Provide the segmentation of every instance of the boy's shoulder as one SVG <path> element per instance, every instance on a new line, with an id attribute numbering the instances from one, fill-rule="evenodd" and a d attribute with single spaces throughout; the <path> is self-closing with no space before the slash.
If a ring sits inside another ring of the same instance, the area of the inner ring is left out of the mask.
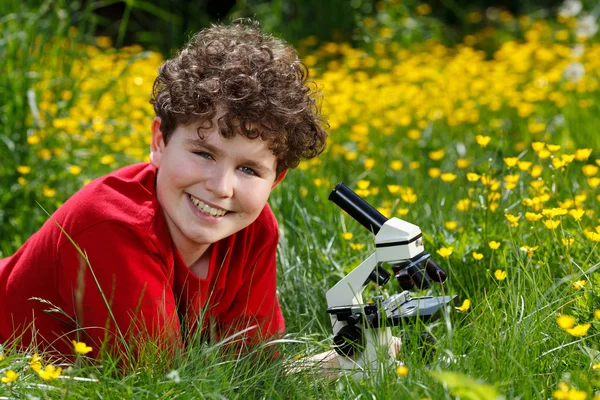
<path id="1" fill-rule="evenodd" d="M 68 233 L 76 235 L 81 231 L 105 222 L 111 223 L 124 224 L 136 229 L 145 230 L 149 229 L 159 207 L 155 189 L 156 169 L 150 164 L 145 163 L 131 165 L 117 170 L 109 174 L 94 180 L 81 189 L 70 198 L 56 211 L 54 218 L 65 227 Z"/>

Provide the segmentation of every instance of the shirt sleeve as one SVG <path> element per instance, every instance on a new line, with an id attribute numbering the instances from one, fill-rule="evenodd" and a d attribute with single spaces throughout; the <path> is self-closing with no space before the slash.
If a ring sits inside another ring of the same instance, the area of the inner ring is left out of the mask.
<path id="1" fill-rule="evenodd" d="M 244 275 L 244 283 L 235 295 L 235 299 L 226 315 L 220 319 L 220 330 L 219 334 L 221 338 L 247 330 L 242 336 L 245 344 L 256 344 L 280 335 L 284 332 L 285 326 L 276 291 L 276 252 L 279 236 L 276 230 L 267 237 L 255 238 L 259 241 L 266 241 L 265 245 L 259 251 L 256 257 L 250 257 L 256 261 L 248 265 L 247 271 Z"/>
<path id="2" fill-rule="evenodd" d="M 74 241 L 87 256 L 89 265 L 71 242 L 65 243 L 60 249 L 60 259 L 58 275 L 58 287 L 64 307 L 74 318 L 80 328 L 73 336 L 91 345 L 94 357 L 103 345 L 111 352 L 125 348 L 131 349 L 146 343 L 156 344 L 160 347 L 171 345 L 181 346 L 180 334 L 175 301 L 166 265 L 144 234 L 121 224 L 104 222 L 87 229 L 75 237 Z M 143 337 L 149 338 L 151 342 L 143 341 Z"/>

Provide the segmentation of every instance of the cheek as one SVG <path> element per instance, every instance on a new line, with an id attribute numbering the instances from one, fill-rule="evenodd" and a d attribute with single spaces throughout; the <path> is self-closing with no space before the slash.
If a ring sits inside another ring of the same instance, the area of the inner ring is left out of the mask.
<path id="1" fill-rule="evenodd" d="M 258 214 L 264 207 L 268 199 L 271 189 L 270 185 L 262 183 L 259 185 L 250 185 L 246 186 L 245 190 L 237 193 L 241 196 L 239 196 L 240 202 L 245 212 L 253 214 Z"/>

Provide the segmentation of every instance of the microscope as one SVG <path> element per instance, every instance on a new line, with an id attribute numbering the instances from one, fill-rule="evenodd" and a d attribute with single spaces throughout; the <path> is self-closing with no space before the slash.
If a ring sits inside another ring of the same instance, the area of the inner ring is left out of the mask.
<path id="1" fill-rule="evenodd" d="M 395 355 L 392 346 L 392 338 L 391 327 L 416 320 L 429 321 L 435 320 L 447 304 L 457 301 L 457 296 L 437 296 L 411 297 L 409 291 L 414 289 L 421 290 L 429 288 L 431 282 L 444 283 L 446 274 L 424 249 L 422 234 L 419 227 L 397 218 L 388 219 L 341 182 L 331 192 L 329 199 L 358 222 L 375 235 L 375 251 L 327 292 L 326 296 L 334 337 L 334 346 L 341 368 L 360 374 L 369 369 L 374 369 L 385 354 L 392 360 Z M 403 291 L 385 299 L 380 295 L 370 304 L 364 304 L 362 297 L 363 290 L 371 281 L 379 286 L 385 285 L 391 276 L 383 264 L 390 266 Z"/>

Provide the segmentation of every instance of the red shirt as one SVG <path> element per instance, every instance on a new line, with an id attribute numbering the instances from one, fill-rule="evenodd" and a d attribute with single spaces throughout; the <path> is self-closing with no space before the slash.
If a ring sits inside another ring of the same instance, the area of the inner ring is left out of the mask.
<path id="1" fill-rule="evenodd" d="M 277 223 L 268 205 L 250 226 L 212 245 L 208 276 L 204 280 L 191 273 L 181 258 L 171 239 L 163 212 L 158 202 L 155 187 L 156 170 L 151 164 L 138 164 L 123 168 L 90 183 L 75 194 L 11 257 L 0 260 L 0 343 L 15 340 L 24 347 L 33 342 L 47 346 L 63 354 L 73 354 L 71 339 L 83 341 L 94 348 L 93 356 L 103 342 L 115 344 L 114 335 L 148 334 L 166 344 L 183 344 L 182 332 L 193 333 L 201 315 L 202 324 L 220 337 L 253 326 L 244 336 L 251 339 L 270 337 L 283 331 L 284 323 L 276 294 L 276 248 L 278 241 Z M 68 238 L 67 233 L 87 256 L 89 265 Z M 62 309 L 64 313 L 49 311 L 55 307 Z"/>

